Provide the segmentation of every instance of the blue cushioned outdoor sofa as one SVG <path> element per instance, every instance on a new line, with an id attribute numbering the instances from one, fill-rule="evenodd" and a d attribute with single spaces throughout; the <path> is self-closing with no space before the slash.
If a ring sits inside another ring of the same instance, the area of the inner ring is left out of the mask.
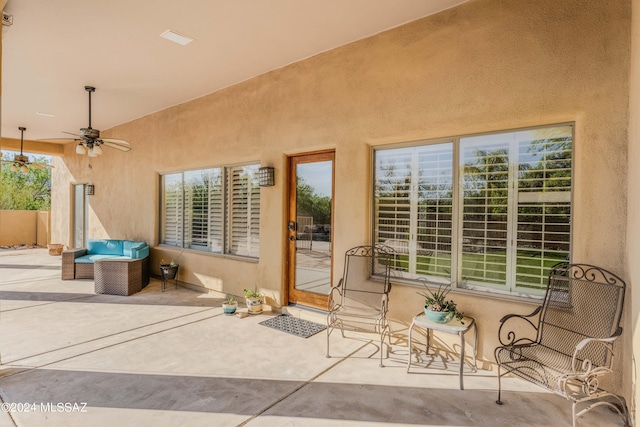
<path id="1" fill-rule="evenodd" d="M 126 295 L 130 295 L 131 288 L 139 290 L 149 283 L 149 247 L 145 242 L 125 240 L 101 239 L 87 239 L 86 248 L 75 248 L 62 251 L 62 280 L 85 279 L 96 279 L 96 293 L 115 293 L 113 292 L 97 292 L 104 287 L 113 284 L 127 287 Z M 115 294 L 121 294 L 126 291 L 120 290 Z"/>

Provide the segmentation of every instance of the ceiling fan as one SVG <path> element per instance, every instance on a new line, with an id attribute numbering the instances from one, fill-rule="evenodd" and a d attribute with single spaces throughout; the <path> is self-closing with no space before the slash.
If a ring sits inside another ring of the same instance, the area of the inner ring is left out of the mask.
<path id="1" fill-rule="evenodd" d="M 89 157 L 96 157 L 102 153 L 102 145 L 125 152 L 131 151 L 130 143 L 125 140 L 110 138 L 100 138 L 100 131 L 91 127 L 91 93 L 95 91 L 95 87 L 89 86 L 84 86 L 89 95 L 89 122 L 88 127 L 80 129 L 80 134 L 76 134 L 69 132 L 62 132 L 64 133 L 75 136 L 74 141 L 79 141 L 79 143 L 76 147 L 76 153 L 81 154 L 87 153 Z"/>
<path id="2" fill-rule="evenodd" d="M 18 127 L 21 132 L 20 154 L 18 155 L 16 154 L 13 161 L 9 160 L 2 160 L 2 163 L 11 164 L 10 170 L 13 172 L 17 172 L 19 170 L 24 173 L 26 173 L 29 171 L 28 167 L 30 166 L 37 169 L 50 168 L 54 167 L 51 165 L 33 162 L 30 162 L 28 156 L 23 155 L 23 135 L 26 128 L 24 127 Z"/>

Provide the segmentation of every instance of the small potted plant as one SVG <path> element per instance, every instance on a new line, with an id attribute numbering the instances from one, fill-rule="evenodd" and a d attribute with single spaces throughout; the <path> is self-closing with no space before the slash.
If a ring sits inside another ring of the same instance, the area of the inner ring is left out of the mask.
<path id="1" fill-rule="evenodd" d="M 226 300 L 224 301 L 222 305 L 223 311 L 225 314 L 233 314 L 236 312 L 237 308 L 237 302 L 234 295 L 232 294 L 227 294 L 226 296 Z"/>
<path id="2" fill-rule="evenodd" d="M 457 319 L 463 324 L 463 313 L 458 310 L 456 304 L 451 300 L 445 299 L 450 291 L 450 285 L 440 285 L 436 291 L 434 291 L 425 284 L 427 283 L 423 283 L 425 291 L 417 293 L 425 298 L 424 312 L 428 319 L 436 323 L 447 323 L 455 317 Z"/>
<path id="3" fill-rule="evenodd" d="M 248 289 L 244 289 L 245 296 L 245 300 L 248 310 L 248 314 L 258 314 L 262 313 L 264 300 L 264 295 L 254 290 Z"/>

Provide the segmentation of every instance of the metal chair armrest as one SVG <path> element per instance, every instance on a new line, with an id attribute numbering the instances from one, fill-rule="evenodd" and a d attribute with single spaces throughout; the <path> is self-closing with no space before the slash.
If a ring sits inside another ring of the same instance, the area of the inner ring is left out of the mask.
<path id="1" fill-rule="evenodd" d="M 334 293 L 336 293 L 341 296 L 342 296 L 342 290 L 341 292 L 343 281 L 342 277 L 336 286 L 332 286 L 329 293 L 328 298 L 328 310 L 331 311 L 333 310 L 336 303 Z"/>
<path id="2" fill-rule="evenodd" d="M 509 331 L 506 335 L 506 340 L 503 340 L 503 336 L 502 331 L 509 320 L 516 319 L 522 320 L 531 327 L 536 334 L 538 333 L 538 327 L 532 322 L 531 318 L 538 315 L 542 309 L 542 306 L 538 306 L 533 312 L 527 315 L 511 314 L 505 316 L 500 319 L 500 324 L 498 332 L 498 336 L 500 343 L 504 346 L 522 344 L 530 344 L 535 342 L 535 340 L 530 338 L 517 338 L 515 331 Z"/>
<path id="3" fill-rule="evenodd" d="M 524 319 L 532 317 L 536 315 L 541 311 L 542 307 L 543 306 L 538 306 L 533 312 L 527 315 L 511 314 L 506 315 L 501 318 L 499 322 L 504 323 L 505 322 L 511 318 L 520 318 Z"/>
<path id="4" fill-rule="evenodd" d="M 613 342 L 622 334 L 622 328 L 618 327 L 617 331 L 613 336 L 606 338 L 585 338 L 576 345 L 572 358 L 571 365 L 573 373 L 578 373 L 585 376 L 594 374 L 596 375 L 600 375 L 599 371 L 603 370 L 607 372 L 611 371 L 610 367 L 612 363 L 613 354 Z M 580 354 L 588 344 L 599 345 L 603 346 L 610 355 L 607 359 L 609 362 L 609 366 L 592 367 L 592 362 L 588 359 L 582 359 L 582 362 L 579 362 L 578 358 Z"/>

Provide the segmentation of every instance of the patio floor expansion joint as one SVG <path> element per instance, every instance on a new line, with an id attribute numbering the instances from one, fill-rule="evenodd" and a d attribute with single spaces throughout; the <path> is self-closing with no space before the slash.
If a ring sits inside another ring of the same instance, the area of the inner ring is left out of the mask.
<path id="1" fill-rule="evenodd" d="M 71 356 L 62 358 L 26 369 L 22 371 L 6 375 L 7 376 L 17 375 L 64 361 L 106 349 L 114 347 L 140 339 L 155 335 L 214 318 L 223 315 L 223 313 L 219 313 L 214 315 L 175 326 L 153 332 L 115 343 L 92 349 L 92 350 L 75 354 Z M 171 318 L 130 329 L 111 334 L 63 347 L 36 354 L 6 362 L 1 360 L 1 353 L 0 356 L 0 366 L 4 366 L 35 357 L 75 347 L 122 334 L 146 328 L 151 326 L 186 317 L 205 312 L 218 307 L 212 307 L 196 312 Z"/>
<path id="2" fill-rule="evenodd" d="M 241 427 L 245 425 L 266 412 L 299 391 L 306 387 L 325 374 L 348 359 L 352 356 L 360 351 L 373 342 L 369 341 L 354 350 L 346 356 L 340 358 L 334 363 L 304 382 L 304 383 L 285 394 L 275 401 L 256 413 L 246 420 L 235 427 Z"/>

